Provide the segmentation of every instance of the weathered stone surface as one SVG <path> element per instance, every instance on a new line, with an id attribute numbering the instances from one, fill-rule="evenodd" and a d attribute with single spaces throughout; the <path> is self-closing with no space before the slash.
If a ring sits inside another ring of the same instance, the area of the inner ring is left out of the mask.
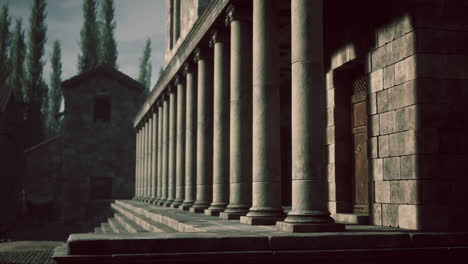
<path id="1" fill-rule="evenodd" d="M 378 149 L 379 153 L 378 157 L 381 158 L 388 157 L 389 155 L 389 144 L 388 140 L 389 136 L 381 136 L 379 137 L 378 138 Z"/>
<path id="2" fill-rule="evenodd" d="M 408 156 L 402 156 L 400 160 L 400 178 L 403 179 L 417 179 L 418 177 L 418 165 L 416 155 L 410 155 Z"/>
<path id="3" fill-rule="evenodd" d="M 382 90 L 383 88 L 383 71 L 381 68 L 377 68 L 379 69 L 375 71 L 370 74 L 370 85 L 371 85 L 369 89 L 371 93 L 374 93 Z"/>
<path id="4" fill-rule="evenodd" d="M 374 136 L 378 136 L 380 133 L 380 128 L 379 115 L 371 115 L 369 119 L 369 136 L 373 137 Z"/>
<path id="5" fill-rule="evenodd" d="M 378 203 L 390 203 L 390 181 L 375 181 L 374 183 L 375 197 L 375 201 Z"/>
<path id="6" fill-rule="evenodd" d="M 393 65 L 391 65 L 383 69 L 383 88 L 386 89 L 394 86 L 395 80 L 395 66 Z"/>
<path id="7" fill-rule="evenodd" d="M 388 111 L 389 109 L 388 93 L 387 90 L 382 90 L 384 91 L 377 92 L 377 109 L 378 113 L 383 113 Z"/>
<path id="8" fill-rule="evenodd" d="M 418 120 L 416 116 L 416 105 L 411 105 L 413 106 L 410 106 L 399 109 L 396 110 L 395 123 L 396 123 L 395 132 L 399 132 L 411 129 L 416 129 L 418 126 Z"/>
<path id="9" fill-rule="evenodd" d="M 384 177 L 385 180 L 389 180 L 400 179 L 400 157 L 395 157 L 391 158 L 387 158 L 383 159 Z"/>
<path id="10" fill-rule="evenodd" d="M 399 222 L 398 213 L 398 205 L 388 204 L 382 204 L 382 224 L 385 226 L 398 227 Z"/>
<path id="11" fill-rule="evenodd" d="M 382 204 L 378 203 L 373 203 L 372 206 L 372 213 L 371 224 L 378 225 L 382 225 Z"/>
<path id="12" fill-rule="evenodd" d="M 399 221 L 398 219 L 399 227 L 402 228 L 412 229 L 416 229 L 420 228 L 419 224 L 420 210 L 420 206 L 418 205 L 400 205 L 398 208 L 398 215 Z"/>
<path id="13" fill-rule="evenodd" d="M 383 159 L 379 159 L 371 159 L 370 162 L 371 170 L 371 174 L 370 176 L 374 181 L 383 180 Z"/>
<path id="14" fill-rule="evenodd" d="M 384 113 L 380 114 L 380 131 L 381 135 L 384 135 L 395 132 L 395 111 L 391 111 Z"/>
<path id="15" fill-rule="evenodd" d="M 418 185 L 418 182 L 414 180 L 403 180 L 399 181 L 391 181 L 390 190 L 391 188 L 391 202 L 397 204 L 416 204 L 420 203 L 421 191 Z"/>

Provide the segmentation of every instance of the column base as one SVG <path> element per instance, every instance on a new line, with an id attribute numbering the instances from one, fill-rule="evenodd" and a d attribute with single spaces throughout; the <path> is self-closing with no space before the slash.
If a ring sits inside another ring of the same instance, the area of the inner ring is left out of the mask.
<path id="1" fill-rule="evenodd" d="M 240 218 L 240 222 L 244 224 L 251 225 L 274 225 L 279 221 L 285 220 L 284 219 L 284 217 L 276 217 L 272 216 L 266 217 L 255 217 L 245 216 L 241 216 Z"/>
<path id="2" fill-rule="evenodd" d="M 164 205 L 166 207 L 170 207 L 174 201 L 172 198 L 171 200 L 167 200 Z"/>
<path id="3" fill-rule="evenodd" d="M 157 198 L 153 200 L 152 203 L 154 205 L 158 205 L 159 199 L 160 198 Z"/>
<path id="4" fill-rule="evenodd" d="M 209 208 L 209 203 L 201 202 L 195 202 L 195 204 L 190 208 L 190 212 L 199 213 L 204 213 L 204 210 Z"/>
<path id="5" fill-rule="evenodd" d="M 183 201 L 181 200 L 175 200 L 172 205 L 171 208 L 178 208 L 182 205 Z"/>
<path id="6" fill-rule="evenodd" d="M 166 204 L 166 199 L 162 199 L 158 201 L 157 205 L 160 206 L 164 206 L 165 202 Z"/>
<path id="7" fill-rule="evenodd" d="M 277 209 L 272 207 L 270 208 L 263 208 L 259 209 L 251 208 L 248 214 L 245 216 L 240 217 L 240 222 L 245 224 L 252 225 L 275 225 L 277 221 L 282 221 L 285 219 L 286 215 L 281 209 Z"/>
<path id="8" fill-rule="evenodd" d="M 189 211 L 193 213 L 204 213 L 205 208 L 196 208 L 192 207 L 188 209 L 190 210 Z"/>
<path id="9" fill-rule="evenodd" d="M 221 212 L 219 216 L 221 219 L 228 220 L 239 220 L 241 216 L 244 216 L 248 213 L 246 212 Z"/>
<path id="10" fill-rule="evenodd" d="M 333 223 L 289 223 L 281 221 L 276 223 L 276 229 L 279 231 L 289 232 L 294 233 L 317 232 L 344 232 L 345 230 L 345 224 Z"/>
<path id="11" fill-rule="evenodd" d="M 204 212 L 205 215 L 212 216 L 219 216 L 219 214 L 224 210 L 210 209 L 205 209 Z"/>
<path id="12" fill-rule="evenodd" d="M 150 204 L 154 204 L 155 201 L 157 201 L 157 198 L 152 198 L 147 202 Z"/>
<path id="13" fill-rule="evenodd" d="M 189 202 L 183 202 L 181 206 L 180 205 L 178 209 L 181 210 L 185 211 L 189 211 L 189 209 L 193 206 L 193 202 L 187 201 Z"/>

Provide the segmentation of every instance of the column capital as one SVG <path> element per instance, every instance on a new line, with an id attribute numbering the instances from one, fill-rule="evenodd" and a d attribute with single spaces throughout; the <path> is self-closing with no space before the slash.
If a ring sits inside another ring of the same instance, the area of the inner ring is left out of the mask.
<path id="1" fill-rule="evenodd" d="M 209 50 L 205 48 L 201 47 L 197 47 L 194 51 L 194 62 L 197 63 L 198 63 L 199 60 L 206 60 L 209 56 L 208 57 Z"/>
<path id="2" fill-rule="evenodd" d="M 182 76 L 186 77 L 188 73 L 192 72 L 194 69 L 194 67 L 192 63 L 190 62 L 185 62 L 182 67 L 183 67 L 182 72 Z"/>
<path id="3" fill-rule="evenodd" d="M 251 21 L 252 18 L 251 13 L 249 8 L 247 8 L 243 7 L 238 4 L 230 4 L 227 8 L 225 12 L 226 13 L 225 24 L 226 26 L 230 26 L 231 22 L 236 20 Z"/>
<path id="4" fill-rule="evenodd" d="M 229 40 L 228 35 L 227 35 L 225 30 L 219 29 L 215 29 L 211 31 L 210 36 L 209 46 L 212 47 L 214 47 L 215 43 L 221 42 L 224 43 L 228 41 Z"/>
<path id="5" fill-rule="evenodd" d="M 174 75 L 172 83 L 173 89 L 174 91 L 177 87 L 179 83 L 180 84 L 182 80 L 181 81 L 181 77 L 179 73 Z"/>

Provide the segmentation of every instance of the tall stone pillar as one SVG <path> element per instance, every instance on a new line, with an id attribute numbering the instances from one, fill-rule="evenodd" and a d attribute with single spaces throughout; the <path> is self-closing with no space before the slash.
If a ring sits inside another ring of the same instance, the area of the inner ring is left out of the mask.
<path id="1" fill-rule="evenodd" d="M 168 145 L 169 143 L 168 172 L 168 197 L 165 206 L 170 207 L 173 202 L 174 202 L 175 198 L 176 170 L 176 143 L 177 139 L 176 137 L 177 129 L 176 125 L 177 109 L 177 93 L 176 89 L 177 84 L 175 83 L 170 86 L 169 93 L 169 138 Z"/>
<path id="2" fill-rule="evenodd" d="M 159 205 L 163 205 L 166 203 L 168 196 L 168 166 L 169 146 L 168 142 L 169 140 L 169 99 L 167 94 L 162 95 L 163 97 L 163 134 L 162 157 L 162 198 L 158 201 Z"/>
<path id="3" fill-rule="evenodd" d="M 184 199 L 185 189 L 185 136 L 186 132 L 185 125 L 186 120 L 185 119 L 186 112 L 185 107 L 186 105 L 185 92 L 186 94 L 184 82 L 181 80 L 181 76 L 177 75 L 176 77 L 177 89 L 177 128 L 176 157 L 176 195 L 174 203 L 172 205 L 173 208 L 178 208 L 182 203 Z"/>
<path id="4" fill-rule="evenodd" d="M 224 219 L 238 219 L 242 216 L 248 213 L 252 203 L 251 199 L 252 163 L 252 100 L 252 40 L 250 16 L 248 9 L 242 10 L 235 6 L 231 5 L 227 10 L 226 24 L 230 26 L 230 101 L 230 130 L 229 137 L 230 153 L 229 172 L 230 176 L 229 199 L 229 204 L 224 212 L 220 213 L 220 217 Z"/>
<path id="5" fill-rule="evenodd" d="M 275 35 L 278 31 L 277 20 L 274 7 L 275 1 L 269 0 L 253 0 L 253 109 L 253 127 L 252 140 L 253 144 L 252 153 L 253 160 L 252 177 L 252 206 L 247 215 L 240 218 L 241 223 L 256 225 L 271 225 L 284 218 L 281 202 L 281 171 L 280 148 L 280 128 L 279 124 L 280 118 L 279 82 L 278 53 L 278 42 Z"/>
<path id="6" fill-rule="evenodd" d="M 214 76 L 214 83 L 213 92 L 214 96 L 213 109 L 213 185 L 212 189 L 213 195 L 213 200 L 209 208 L 205 210 L 205 215 L 217 216 L 226 209 L 229 202 L 229 106 L 229 50 L 229 43 L 227 39 L 226 33 L 220 30 L 215 30 L 212 34 L 209 46 L 214 48 L 214 64 L 213 68 Z"/>
<path id="7" fill-rule="evenodd" d="M 151 109 L 150 109 L 148 114 L 147 127 L 148 125 L 147 134 L 147 167 L 148 165 L 147 174 L 146 197 L 145 202 L 146 202 L 150 201 L 151 197 L 152 181 L 152 171 L 153 165 L 152 161 L 153 151 L 152 153 L 153 148 L 152 144 L 153 144 L 152 140 L 153 128 L 153 114 Z"/>
<path id="8" fill-rule="evenodd" d="M 162 176 L 163 172 L 162 168 L 163 146 L 163 121 L 164 115 L 163 110 L 163 106 L 162 102 L 160 98 L 159 97 L 156 103 L 158 110 L 158 154 L 156 171 L 157 173 L 156 200 L 152 203 L 157 205 L 162 196 Z"/>
<path id="9" fill-rule="evenodd" d="M 135 189 L 135 194 L 133 199 L 136 200 L 138 200 L 139 196 L 139 181 L 140 157 L 140 152 L 139 154 L 140 149 L 139 138 L 140 140 L 139 131 L 139 126 L 136 127 L 135 140 L 136 149 L 135 156 L 135 183 L 134 181 Z"/>
<path id="10" fill-rule="evenodd" d="M 184 74 L 186 78 L 186 120 L 185 125 L 186 129 L 185 138 L 185 198 L 180 209 L 187 210 L 194 204 L 196 197 L 196 165 L 197 143 L 196 139 L 197 123 L 197 75 L 192 63 L 185 63 L 184 68 Z"/>
<path id="11" fill-rule="evenodd" d="M 142 186 L 143 166 L 143 143 L 142 145 L 143 139 L 143 126 L 140 122 L 139 127 L 138 137 L 139 149 L 139 156 L 138 160 L 139 166 L 138 164 L 139 169 L 138 176 L 138 200 L 140 201 L 143 195 L 142 194 Z"/>
<path id="12" fill-rule="evenodd" d="M 147 116 L 144 117 L 143 134 L 143 165 L 142 186 L 142 201 L 144 202 L 147 197 L 147 186 L 148 166 L 148 159 L 147 161 L 148 153 L 148 129 Z"/>
<path id="13" fill-rule="evenodd" d="M 209 207 L 212 199 L 212 172 L 213 164 L 212 160 L 213 144 L 213 140 L 212 136 L 213 132 L 213 128 L 212 123 L 213 119 L 213 83 L 212 66 L 209 60 L 209 51 L 203 49 L 197 48 L 195 55 L 195 60 L 198 66 L 198 82 L 197 105 L 197 121 L 198 125 L 197 130 L 197 171 L 196 200 L 194 204 L 190 209 L 191 212 L 202 213 Z"/>
<path id="14" fill-rule="evenodd" d="M 323 13 L 322 0 L 311 1 L 305 0 L 291 0 L 292 31 L 292 107 L 291 111 L 292 121 L 292 159 L 294 163 L 292 167 L 292 208 L 284 222 L 277 222 L 277 229 L 292 232 L 315 232 L 344 231 L 344 225 L 334 223 L 328 210 L 327 199 L 327 171 L 326 160 L 327 154 L 324 147 L 326 143 L 326 91 L 324 79 L 323 40 Z"/>
<path id="15" fill-rule="evenodd" d="M 156 200 L 157 194 L 157 159 L 158 155 L 157 151 L 158 145 L 157 139 L 158 137 L 158 117 L 157 106 L 155 105 L 153 106 L 152 107 L 153 111 L 152 126 L 153 130 L 152 135 L 152 158 L 151 165 L 152 163 L 151 184 L 151 198 L 150 202 L 152 203 Z"/>

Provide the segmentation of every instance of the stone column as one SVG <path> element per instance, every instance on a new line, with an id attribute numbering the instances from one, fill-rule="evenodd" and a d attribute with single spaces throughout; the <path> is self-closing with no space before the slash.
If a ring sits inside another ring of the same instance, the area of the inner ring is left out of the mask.
<path id="1" fill-rule="evenodd" d="M 162 198 L 158 201 L 159 205 L 163 205 L 166 203 L 168 192 L 168 167 L 169 145 L 168 143 L 169 139 L 169 99 L 166 93 L 163 96 L 163 133 L 162 166 Z"/>
<path id="2" fill-rule="evenodd" d="M 136 149 L 135 156 L 135 183 L 134 181 L 135 189 L 135 194 L 133 200 L 137 200 L 139 197 L 139 161 L 140 157 L 139 150 L 140 152 L 139 137 L 139 128 L 138 126 L 136 127 L 135 140 Z"/>
<path id="3" fill-rule="evenodd" d="M 213 110 L 213 191 L 213 200 L 209 208 L 205 210 L 205 215 L 217 216 L 226 209 L 229 202 L 229 106 L 229 47 L 226 35 L 222 30 L 215 30 L 212 34 L 209 46 L 214 48 L 214 64 L 213 68 L 214 76 L 214 84 L 213 91 L 214 95 Z"/>
<path id="4" fill-rule="evenodd" d="M 162 176 L 163 172 L 162 167 L 162 159 L 163 141 L 162 143 L 163 137 L 163 107 L 160 98 L 158 98 L 156 103 L 157 107 L 158 119 L 158 128 L 157 143 L 158 141 L 157 148 L 157 185 L 156 200 L 152 203 L 157 205 L 162 196 Z"/>
<path id="5" fill-rule="evenodd" d="M 173 208 L 178 208 L 182 203 L 184 199 L 185 187 L 185 131 L 185 122 L 186 122 L 185 118 L 186 112 L 185 108 L 186 104 L 185 100 L 185 86 L 179 75 L 176 76 L 177 90 L 177 130 L 176 165 L 176 197 L 174 202 L 172 205 Z"/>
<path id="6" fill-rule="evenodd" d="M 147 131 L 148 127 L 147 120 L 147 116 L 144 117 L 143 134 L 143 140 L 142 144 L 143 148 L 143 165 L 142 184 L 142 197 L 141 201 L 143 201 L 144 202 L 146 198 L 147 184 L 148 164 L 147 160 L 148 152 L 147 135 L 148 135 Z"/>
<path id="7" fill-rule="evenodd" d="M 140 201 L 143 196 L 142 191 L 143 183 L 142 185 L 143 169 L 143 143 L 142 145 L 143 139 L 143 126 L 140 122 L 139 127 L 138 137 L 139 143 L 139 164 L 138 183 L 138 201 Z"/>
<path id="8" fill-rule="evenodd" d="M 326 143 L 326 91 L 324 77 L 323 44 L 322 0 L 311 1 L 305 0 L 291 0 L 292 31 L 292 107 L 291 111 L 292 123 L 292 159 L 294 163 L 292 167 L 292 208 L 284 222 L 277 222 L 277 229 L 292 232 L 319 232 L 344 231 L 344 225 L 334 223 L 328 210 L 327 191 L 327 171 L 326 160 L 327 154 L 324 147 Z"/>
<path id="9" fill-rule="evenodd" d="M 169 145 L 168 170 L 168 196 L 167 200 L 165 204 L 166 207 L 170 207 L 173 202 L 174 202 L 175 198 L 176 170 L 176 143 L 177 139 L 176 137 L 177 129 L 176 125 L 177 109 L 177 92 L 175 88 L 178 85 L 175 83 L 170 86 L 169 92 L 169 139 L 168 143 Z"/>
<path id="10" fill-rule="evenodd" d="M 213 141 L 212 137 L 213 129 L 212 125 L 213 103 L 213 79 L 211 62 L 208 59 L 210 55 L 208 50 L 197 48 L 195 55 L 195 60 L 198 66 L 198 77 L 197 110 L 197 120 L 198 124 L 197 131 L 197 179 L 196 200 L 194 204 L 190 209 L 191 212 L 202 213 L 209 207 L 212 199 L 212 175 L 213 161 L 212 163 Z"/>
<path id="11" fill-rule="evenodd" d="M 186 120 L 185 125 L 186 129 L 185 140 L 185 198 L 180 209 L 187 210 L 194 204 L 196 196 L 196 162 L 197 144 L 196 140 L 197 120 L 197 79 L 196 72 L 194 69 L 193 64 L 185 63 L 184 68 L 184 74 L 186 78 Z"/>
<path id="12" fill-rule="evenodd" d="M 148 165 L 147 174 L 146 197 L 145 202 L 149 202 L 151 198 L 152 178 L 152 167 L 153 169 L 152 158 L 153 154 L 152 149 L 153 145 L 152 147 L 153 141 L 152 143 L 153 125 L 153 114 L 151 108 L 148 113 L 148 117 L 147 124 L 148 127 L 147 132 L 147 167 Z"/>
<path id="13" fill-rule="evenodd" d="M 150 202 L 152 203 L 156 200 L 157 194 L 157 157 L 158 157 L 157 153 L 158 141 L 157 143 L 158 131 L 158 117 L 157 106 L 153 105 L 155 106 L 152 106 L 153 115 L 152 122 L 153 120 L 152 126 L 153 130 L 152 135 L 152 158 L 151 165 L 152 163 L 151 184 L 151 198 Z"/>
<path id="14" fill-rule="evenodd" d="M 281 171 L 280 148 L 280 125 L 279 75 L 278 62 L 279 53 L 277 46 L 278 42 L 275 35 L 278 31 L 277 20 L 274 7 L 275 1 L 269 0 L 254 0 L 253 5 L 253 110 L 252 157 L 253 161 L 252 176 L 252 206 L 247 215 L 240 218 L 241 223 L 256 225 L 271 225 L 284 218 L 284 214 L 281 204 Z"/>
<path id="15" fill-rule="evenodd" d="M 229 172 L 230 176 L 229 204 L 224 212 L 220 213 L 220 217 L 224 219 L 238 219 L 242 216 L 248 213 L 251 203 L 252 159 L 251 151 L 252 147 L 252 96 L 252 51 L 251 47 L 252 43 L 251 27 L 249 19 L 250 15 L 246 9 L 241 11 L 236 7 L 231 5 L 227 10 L 227 14 L 226 23 L 231 27 L 230 46 L 230 143 L 230 160 L 229 164 L 230 168 Z"/>

